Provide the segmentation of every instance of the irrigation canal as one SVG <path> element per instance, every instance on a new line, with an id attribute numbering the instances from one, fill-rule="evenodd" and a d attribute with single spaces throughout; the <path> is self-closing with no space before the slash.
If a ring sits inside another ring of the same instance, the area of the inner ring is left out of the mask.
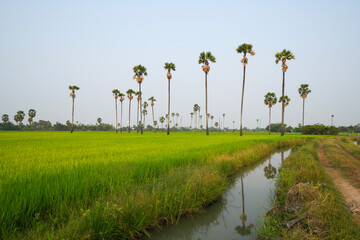
<path id="1" fill-rule="evenodd" d="M 152 239 L 157 240 L 173 239 L 177 240 L 184 239 L 225 239 L 256 239 L 256 229 L 262 220 L 262 216 L 266 213 L 270 206 L 269 199 L 275 187 L 275 181 L 274 179 L 280 168 L 282 161 L 290 155 L 291 149 L 286 151 L 278 152 L 273 154 L 262 162 L 258 164 L 244 169 L 234 180 L 228 189 L 218 201 L 206 208 L 205 212 L 186 217 L 181 218 L 177 225 L 168 225 L 161 231 L 150 232 Z"/>

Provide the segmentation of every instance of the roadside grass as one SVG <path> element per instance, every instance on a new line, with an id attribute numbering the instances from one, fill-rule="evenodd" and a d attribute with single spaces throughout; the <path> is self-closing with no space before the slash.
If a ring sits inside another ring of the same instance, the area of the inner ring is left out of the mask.
<path id="1" fill-rule="evenodd" d="M 330 139 L 324 142 L 324 152 L 328 159 L 329 159 L 329 163 L 331 167 L 335 168 L 340 170 L 342 176 L 346 179 L 350 181 L 354 187 L 360 188 L 360 160 L 356 160 L 351 158 L 342 152 L 336 145 L 336 139 Z M 351 150 L 351 145 L 340 140 L 339 143 L 347 152 L 347 149 Z M 358 146 L 353 146 L 356 147 Z"/>
<path id="2" fill-rule="evenodd" d="M 218 198 L 228 186 L 229 176 L 235 173 L 236 169 L 257 161 L 279 148 L 292 146 L 297 143 L 313 137 L 290 134 L 285 136 L 261 134 L 249 134 L 240 138 L 237 133 L 214 133 L 208 137 L 198 133 L 178 133 L 167 136 L 163 133 L 129 134 L 78 132 L 73 134 L 58 132 L 0 132 L 0 238 L 5 239 L 97 239 L 134 238 L 147 234 L 147 229 L 157 227 L 167 222 L 177 222 L 180 216 L 201 210 L 205 206 Z"/>
<path id="3" fill-rule="evenodd" d="M 339 145 L 345 150 L 360 161 L 360 147 L 354 144 L 352 140 L 353 139 L 345 138 L 341 138 L 339 141 Z M 360 142 L 360 139 L 359 140 Z"/>
<path id="4" fill-rule="evenodd" d="M 326 173 L 318 158 L 318 150 L 319 142 L 315 140 L 297 145 L 293 150 L 291 155 L 282 163 L 275 196 L 273 200 L 273 208 L 264 216 L 264 223 L 259 232 L 259 239 L 357 239 L 360 235 L 360 230 L 357 225 L 353 222 L 351 214 L 345 205 L 343 199 Z"/>

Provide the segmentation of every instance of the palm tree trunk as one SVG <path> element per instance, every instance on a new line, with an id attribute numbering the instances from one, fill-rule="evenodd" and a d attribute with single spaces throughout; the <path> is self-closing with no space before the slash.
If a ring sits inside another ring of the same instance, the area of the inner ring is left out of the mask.
<path id="1" fill-rule="evenodd" d="M 167 130 L 167 135 L 171 134 L 170 133 L 170 79 L 168 79 L 168 117 L 167 121 L 168 119 Z"/>
<path id="2" fill-rule="evenodd" d="M 208 111 L 207 96 L 207 73 L 205 73 L 205 99 L 206 97 L 205 106 L 206 104 L 205 108 L 206 114 L 205 112 L 206 122 L 206 135 L 209 135 L 208 122 L 207 113 L 208 115 Z"/>
<path id="3" fill-rule="evenodd" d="M 139 83 L 140 100 L 140 126 L 141 134 L 143 134 L 143 130 L 142 117 L 142 113 L 141 115 L 142 111 L 142 96 L 141 87 L 141 83 Z"/>
<path id="4" fill-rule="evenodd" d="M 121 113 L 120 126 L 120 133 L 122 133 L 122 122 L 123 108 L 123 104 L 121 101 Z"/>
<path id="5" fill-rule="evenodd" d="M 242 92 L 241 105 L 241 109 L 240 124 L 240 136 L 244 135 L 243 134 L 242 129 L 242 124 L 243 108 L 243 102 L 244 92 L 245 82 L 245 78 L 246 66 L 244 66 L 243 73 L 243 81 Z"/>
<path id="6" fill-rule="evenodd" d="M 129 102 L 129 118 L 128 131 L 130 134 L 130 118 L 131 114 L 130 116 L 131 110 L 131 99 Z"/>
<path id="7" fill-rule="evenodd" d="M 118 123 L 117 125 L 118 121 L 118 117 L 117 106 L 117 100 L 115 97 L 115 104 L 116 118 L 116 122 L 115 126 L 116 134 L 118 132 L 117 127 Z"/>
<path id="8" fill-rule="evenodd" d="M 72 126 L 71 133 L 73 133 L 74 127 L 74 97 L 71 99 L 73 100 L 72 103 Z"/>
<path id="9" fill-rule="evenodd" d="M 303 98 L 303 108 L 302 121 L 302 125 L 304 128 L 304 110 L 305 102 L 305 98 Z"/>
<path id="10" fill-rule="evenodd" d="M 282 89 L 282 100 L 283 98 L 282 105 L 282 123 L 281 132 L 281 136 L 284 136 L 285 131 L 284 126 L 284 111 L 285 107 L 284 105 L 285 101 L 284 96 L 285 80 L 285 72 L 283 72 L 283 76 Z"/>
<path id="11" fill-rule="evenodd" d="M 152 112 L 153 124 L 154 132 L 156 132 L 155 127 L 154 114 L 154 112 L 153 105 L 151 106 L 152 108 Z"/>
<path id="12" fill-rule="evenodd" d="M 140 99 L 138 99 L 137 102 L 138 103 L 137 106 L 137 119 L 136 124 L 137 134 L 139 131 L 139 103 Z"/>
<path id="13" fill-rule="evenodd" d="M 271 131 L 271 108 L 269 108 L 269 135 Z"/>

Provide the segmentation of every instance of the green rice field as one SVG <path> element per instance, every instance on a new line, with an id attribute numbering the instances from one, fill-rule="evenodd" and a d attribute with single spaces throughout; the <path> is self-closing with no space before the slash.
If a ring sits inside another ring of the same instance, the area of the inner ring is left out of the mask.
<path id="1" fill-rule="evenodd" d="M 76 132 L 72 134 L 65 132 L 0 132 L 0 239 L 96 239 L 135 238 L 147 234 L 148 229 L 156 228 L 167 222 L 175 223 L 183 215 L 201 210 L 205 206 L 218 198 L 227 187 L 228 179 L 238 168 L 259 160 L 279 148 L 292 146 L 311 137 L 294 134 L 286 134 L 283 138 L 278 134 L 246 134 L 241 138 L 238 133 L 211 133 L 209 137 L 202 133 L 173 133 L 167 137 L 165 133 L 147 133 L 143 135 L 134 133 L 86 132 Z"/>

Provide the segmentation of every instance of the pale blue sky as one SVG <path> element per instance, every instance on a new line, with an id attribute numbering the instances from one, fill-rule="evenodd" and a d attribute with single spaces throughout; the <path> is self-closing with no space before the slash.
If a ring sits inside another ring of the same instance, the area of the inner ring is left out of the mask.
<path id="1" fill-rule="evenodd" d="M 163 66 L 165 62 L 175 62 L 177 69 L 171 81 L 171 112 L 179 112 L 183 117 L 183 123 L 188 126 L 193 105 L 197 102 L 205 111 L 204 90 L 204 75 L 197 61 L 201 51 L 211 51 L 218 60 L 212 65 L 208 80 L 209 112 L 218 120 L 222 113 L 226 114 L 226 125 L 231 127 L 234 119 L 239 126 L 242 76 L 241 56 L 234 50 L 242 43 L 252 43 L 256 55 L 249 58 L 247 69 L 244 105 L 244 125 L 251 128 L 256 127 L 256 118 L 261 119 L 263 128 L 268 123 L 268 109 L 263 102 L 264 96 L 269 90 L 280 96 L 282 76 L 281 66 L 275 64 L 274 54 L 285 48 L 291 50 L 297 59 L 290 62 L 286 77 L 286 94 L 292 99 L 286 110 L 285 122 L 293 126 L 301 122 L 302 100 L 296 92 L 301 83 L 308 83 L 312 91 L 306 101 L 305 120 L 307 124 L 319 123 L 330 124 L 330 115 L 335 114 L 334 125 L 352 125 L 360 123 L 360 60 L 360 1 L 60 1 L 0 1 L 0 115 L 7 113 L 13 122 L 13 115 L 19 110 L 28 111 L 31 107 L 38 111 L 37 119 L 65 122 L 71 118 L 71 99 L 69 95 L 68 85 L 78 85 L 80 89 L 77 94 L 75 110 L 76 120 L 82 123 L 94 123 L 99 116 L 106 122 L 114 124 L 115 119 L 113 98 L 111 91 L 116 88 L 123 92 L 130 88 L 137 90 L 138 86 L 133 78 L 132 66 L 141 64 L 148 68 L 148 74 L 143 83 L 143 92 L 145 99 L 154 96 L 157 100 L 155 106 L 156 118 L 165 114 L 167 107 L 167 79 Z M 280 103 L 273 107 L 272 122 L 281 122 Z M 124 123 L 128 117 L 128 101 L 124 101 Z M 136 118 L 136 104 L 132 105 L 132 120 Z M 151 115 L 146 116 L 149 124 Z"/>

